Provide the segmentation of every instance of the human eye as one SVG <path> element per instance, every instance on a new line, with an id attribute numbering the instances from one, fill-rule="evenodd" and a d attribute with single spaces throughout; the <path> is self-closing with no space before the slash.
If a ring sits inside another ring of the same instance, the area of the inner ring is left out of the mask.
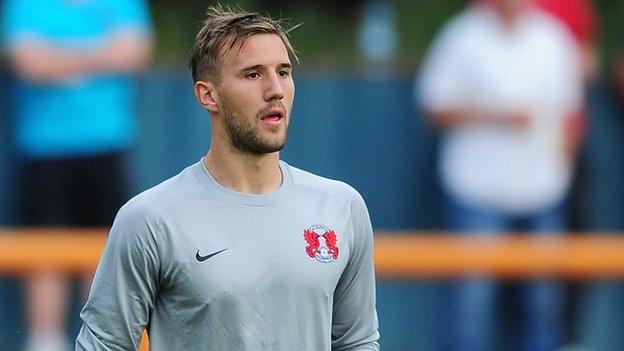
<path id="1" fill-rule="evenodd" d="M 289 77 L 291 74 L 291 70 L 285 68 L 283 69 L 278 70 L 278 75 L 283 78 Z"/>
<path id="2" fill-rule="evenodd" d="M 254 80 L 260 77 L 260 76 L 259 72 L 255 71 L 250 71 L 252 72 L 248 72 L 245 76 L 245 78 L 249 79 Z"/>

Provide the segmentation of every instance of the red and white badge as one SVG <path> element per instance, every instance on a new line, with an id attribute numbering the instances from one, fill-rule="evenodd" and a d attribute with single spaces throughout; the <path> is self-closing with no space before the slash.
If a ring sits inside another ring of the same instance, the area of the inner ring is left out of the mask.
<path id="1" fill-rule="evenodd" d="M 304 230 L 304 238 L 308 245 L 307 245 L 305 250 L 309 257 L 324 263 L 329 263 L 339 258 L 339 249 L 337 245 L 337 236 L 335 232 L 323 225 L 314 225 Z"/>

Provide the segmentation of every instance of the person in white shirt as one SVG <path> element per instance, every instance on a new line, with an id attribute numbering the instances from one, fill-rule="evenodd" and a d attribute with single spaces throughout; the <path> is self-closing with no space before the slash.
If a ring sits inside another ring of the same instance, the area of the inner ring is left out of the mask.
<path id="1" fill-rule="evenodd" d="M 452 230 L 485 234 L 516 231 L 555 232 L 565 230 L 564 202 L 571 182 L 574 144 L 578 140 L 567 135 L 566 120 L 574 116 L 581 104 L 582 81 L 573 40 L 562 25 L 546 14 L 536 10 L 528 0 L 489 0 L 476 2 L 446 25 L 434 43 L 418 77 L 417 99 L 433 123 L 442 133 L 439 166 L 440 181 L 447 199 L 447 227 Z M 486 278 L 469 278 L 458 284 L 453 294 L 451 350 L 488 350 L 494 334 L 496 285 Z M 522 350 L 554 350 L 562 341 L 562 288 L 554 282 L 540 281 L 522 286 L 522 300 L 526 313 L 520 336 Z"/>

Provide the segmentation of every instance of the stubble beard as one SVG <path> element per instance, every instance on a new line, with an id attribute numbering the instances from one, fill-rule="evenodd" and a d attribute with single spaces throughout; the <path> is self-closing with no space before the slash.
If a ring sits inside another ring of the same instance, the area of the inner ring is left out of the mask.
<path id="1" fill-rule="evenodd" d="M 258 126 L 247 123 L 245 119 L 234 115 L 229 108 L 224 108 L 224 117 L 227 134 L 233 150 L 239 154 L 262 155 L 277 152 L 281 150 L 285 147 L 287 138 L 287 127 L 283 136 L 280 140 L 274 141 L 264 139 L 259 135 Z M 255 121 L 259 119 L 257 115 Z"/>

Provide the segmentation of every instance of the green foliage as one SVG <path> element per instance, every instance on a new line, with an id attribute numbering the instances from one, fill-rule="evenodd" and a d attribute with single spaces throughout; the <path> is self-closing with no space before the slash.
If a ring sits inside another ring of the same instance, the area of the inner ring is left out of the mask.
<path id="1" fill-rule="evenodd" d="M 245 9 L 266 13 L 275 18 L 289 18 L 292 24 L 302 24 L 291 33 L 291 39 L 306 66 L 310 64 L 331 64 L 337 62 L 352 62 L 358 60 L 358 50 L 356 40 L 360 22 L 360 6 L 353 0 L 354 5 L 341 7 L 339 11 L 328 2 L 308 0 L 293 2 L 274 0 L 258 0 L 230 1 L 218 1 L 224 5 L 239 6 Z M 395 7 L 395 21 L 399 39 L 398 58 L 400 62 L 416 63 L 422 58 L 436 34 L 448 19 L 459 12 L 466 4 L 467 0 L 391 0 Z M 217 1 L 188 0 L 152 0 L 151 5 L 156 30 L 157 60 L 161 62 L 185 63 L 196 32 L 208 6 L 217 4 Z M 596 0 L 595 4 L 601 24 L 601 36 L 599 47 L 604 62 L 610 62 L 623 37 L 624 23 L 624 0 Z"/>
<path id="2" fill-rule="evenodd" d="M 598 14 L 600 22 L 600 37 L 599 48 L 602 58 L 603 63 L 607 66 L 611 65 L 615 56 L 624 48 L 624 19 L 624 1 L 620 0 L 596 0 L 595 4 Z"/>
<path id="3" fill-rule="evenodd" d="M 164 0 L 156 1 L 151 1 L 151 9 L 156 35 L 156 61 L 177 63 L 181 62 L 186 63 L 188 55 L 193 45 L 195 37 L 208 7 L 219 3 L 225 6 L 248 8 L 249 4 L 245 1 L 209 1 L 187 0 L 176 1 Z"/>
<path id="4" fill-rule="evenodd" d="M 400 41 L 400 49 L 399 54 L 405 58 L 420 59 L 425 53 L 435 36 L 448 19 L 462 10 L 466 4 L 466 0 L 437 0 L 433 1 L 395 0 L 396 20 Z"/>
<path id="5" fill-rule="evenodd" d="M 302 25 L 293 31 L 290 36 L 293 44 L 296 48 L 302 61 L 319 60 L 329 60 L 344 59 L 353 56 L 356 51 L 355 37 L 356 33 L 356 23 L 357 18 L 356 14 L 350 14 L 350 17 L 343 17 L 335 15 L 330 12 L 310 3 L 287 9 L 282 10 L 282 16 L 288 18 L 295 24 L 299 23 Z"/>

